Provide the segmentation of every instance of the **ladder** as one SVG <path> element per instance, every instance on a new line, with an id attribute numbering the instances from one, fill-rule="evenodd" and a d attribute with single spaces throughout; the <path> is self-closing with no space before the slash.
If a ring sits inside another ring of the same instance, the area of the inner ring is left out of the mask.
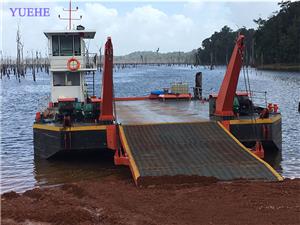
<path id="1" fill-rule="evenodd" d="M 93 72 L 89 72 L 87 73 L 86 73 L 84 77 L 85 77 L 84 81 L 85 83 L 86 91 L 88 96 L 95 96 L 95 73 Z"/>

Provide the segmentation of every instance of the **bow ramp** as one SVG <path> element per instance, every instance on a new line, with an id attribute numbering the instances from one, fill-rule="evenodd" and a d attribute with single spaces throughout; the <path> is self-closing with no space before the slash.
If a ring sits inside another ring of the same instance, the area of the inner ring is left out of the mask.
<path id="1" fill-rule="evenodd" d="M 134 179 L 137 185 L 141 184 L 149 179 L 152 181 L 173 177 L 176 181 L 176 176 L 186 177 L 187 183 L 189 176 L 193 181 L 195 177 L 214 177 L 220 180 L 232 180 L 236 179 L 259 180 L 265 180 L 272 181 L 281 180 L 282 178 L 273 168 L 253 154 L 228 132 L 220 123 L 214 122 L 197 122 L 195 123 L 174 123 L 156 124 L 134 125 L 124 125 L 120 126 L 120 134 L 123 147 L 129 158 L 130 166 Z"/>

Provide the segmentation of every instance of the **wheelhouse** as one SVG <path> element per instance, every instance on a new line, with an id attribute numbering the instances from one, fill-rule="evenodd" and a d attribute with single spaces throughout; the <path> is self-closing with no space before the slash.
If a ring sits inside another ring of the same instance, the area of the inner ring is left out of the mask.
<path id="1" fill-rule="evenodd" d="M 86 98 L 85 72 L 96 71 L 96 62 L 91 59 L 96 57 L 89 53 L 85 43 L 85 39 L 93 39 L 95 36 L 95 31 L 86 31 L 82 26 L 78 26 L 76 30 L 54 31 L 44 32 L 44 33 L 48 39 L 51 82 L 51 101 L 55 103 L 58 99 L 73 98 L 82 103 Z"/>

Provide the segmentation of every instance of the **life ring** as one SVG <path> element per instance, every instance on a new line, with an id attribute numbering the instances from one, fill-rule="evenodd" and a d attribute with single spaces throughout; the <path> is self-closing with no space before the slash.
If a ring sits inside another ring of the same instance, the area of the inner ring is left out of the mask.
<path id="1" fill-rule="evenodd" d="M 67 68 L 71 71 L 77 71 L 80 67 L 80 62 L 75 58 L 70 58 L 67 63 Z"/>

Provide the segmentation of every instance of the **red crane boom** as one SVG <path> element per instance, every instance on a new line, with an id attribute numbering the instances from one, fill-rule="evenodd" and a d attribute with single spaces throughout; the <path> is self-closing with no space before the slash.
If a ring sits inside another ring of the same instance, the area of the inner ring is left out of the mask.
<path id="1" fill-rule="evenodd" d="M 242 65 L 243 61 L 244 45 L 244 35 L 239 35 L 234 48 L 230 61 L 227 68 L 226 73 L 219 91 L 216 102 L 216 107 L 215 114 L 216 116 L 225 117 L 230 117 L 234 116 L 233 107 L 234 98 L 235 96 L 240 72 Z"/>
<path id="2" fill-rule="evenodd" d="M 100 114 L 100 121 L 112 121 L 114 120 L 113 107 L 113 48 L 112 44 L 111 39 L 109 36 L 105 45 L 105 47 L 104 64 L 102 82 L 102 100 Z"/>

